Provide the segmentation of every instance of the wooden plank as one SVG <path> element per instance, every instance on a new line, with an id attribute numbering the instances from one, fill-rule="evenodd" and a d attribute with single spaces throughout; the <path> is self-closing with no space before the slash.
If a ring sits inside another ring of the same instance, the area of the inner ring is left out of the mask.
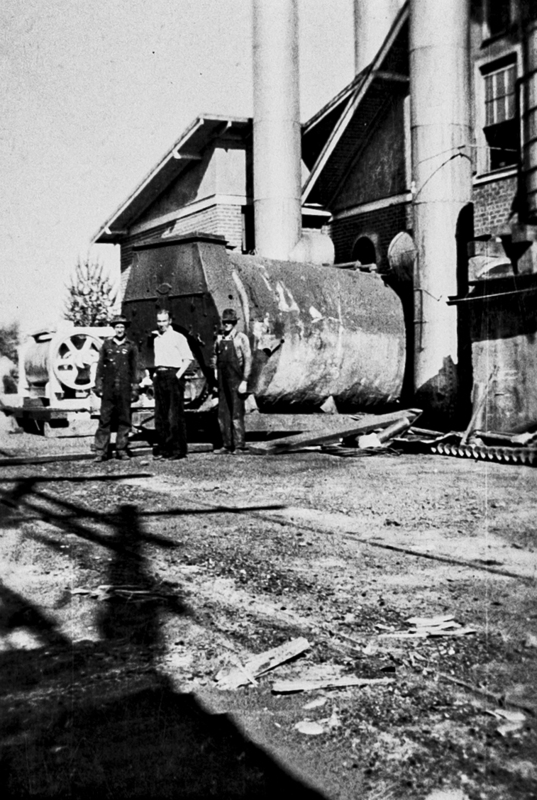
<path id="1" fill-rule="evenodd" d="M 259 676 L 302 653 L 310 647 L 309 642 L 302 636 L 273 649 L 252 657 L 245 662 L 244 667 L 235 667 L 225 668 L 219 672 L 216 679 L 220 689 L 235 689 L 248 683 L 251 679 Z"/>
<path id="2" fill-rule="evenodd" d="M 416 419 L 422 412 L 418 409 L 408 409 L 381 415 L 368 415 L 352 424 L 348 419 L 343 425 L 336 427 L 330 424 L 330 429 L 320 433 L 307 432 L 263 443 L 253 443 L 248 445 L 249 451 L 256 454 L 273 454 L 291 452 L 298 449 L 309 446 L 331 443 L 343 438 L 367 433 L 379 428 L 383 428 L 406 418 Z"/>
<path id="3" fill-rule="evenodd" d="M 315 691 L 327 688 L 342 688 L 354 686 L 384 685 L 394 683 L 394 678 L 369 679 L 352 676 L 337 678 L 316 681 L 300 680 L 280 681 L 273 684 L 272 689 L 272 693 L 290 693 L 308 691 Z"/>
<path id="4" fill-rule="evenodd" d="M 46 455 L 10 456 L 0 457 L 0 467 L 31 465 L 77 461 L 92 461 L 95 457 L 95 452 L 82 452 L 59 453 Z M 188 454 L 196 453 L 212 452 L 214 448 L 211 443 L 188 443 Z M 151 456 L 152 452 L 152 447 L 148 446 L 140 447 L 129 447 L 133 461 L 133 465 L 137 464 L 134 459 L 143 456 Z M 112 454 L 110 461 L 114 461 L 114 455 Z"/>

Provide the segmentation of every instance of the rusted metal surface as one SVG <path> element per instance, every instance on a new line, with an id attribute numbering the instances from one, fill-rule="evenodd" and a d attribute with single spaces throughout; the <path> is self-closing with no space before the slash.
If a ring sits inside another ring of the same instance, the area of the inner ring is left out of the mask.
<path id="1" fill-rule="evenodd" d="M 220 315 L 225 307 L 235 306 L 240 318 L 239 326 L 249 336 L 254 358 L 250 387 L 261 410 L 315 410 L 332 395 L 339 411 L 381 408 L 397 400 L 401 390 L 405 361 L 405 334 L 402 307 L 399 298 L 376 274 L 354 273 L 327 267 L 228 254 L 222 242 L 214 237 L 192 236 L 166 240 L 138 248 L 124 299 L 124 312 L 132 322 L 130 333 L 140 347 L 146 365 L 151 366 L 152 350 L 148 334 L 154 327 L 157 307 L 170 308 L 176 327 L 187 335 L 198 359 L 197 383 L 190 402 L 201 402 L 204 382 L 210 377 L 209 364 Z"/>
<path id="2" fill-rule="evenodd" d="M 254 394 L 265 404 L 276 405 L 300 404 L 316 406 L 332 395 L 339 411 L 353 407 L 367 408 L 390 403 L 398 398 L 402 383 L 405 353 L 404 327 L 400 301 L 377 275 L 353 273 L 310 265 L 279 262 L 231 254 L 232 276 L 239 295 L 243 319 L 251 337 L 256 358 L 253 379 Z"/>

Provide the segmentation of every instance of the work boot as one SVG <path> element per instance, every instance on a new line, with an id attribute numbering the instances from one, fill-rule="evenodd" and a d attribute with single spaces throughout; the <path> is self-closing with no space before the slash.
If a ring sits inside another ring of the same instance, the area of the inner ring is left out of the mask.
<path id="1" fill-rule="evenodd" d="M 98 463 L 105 462 L 107 459 L 106 455 L 102 454 L 98 454 L 93 458 L 93 462 Z"/>
<path id="2" fill-rule="evenodd" d="M 233 454 L 233 452 L 230 448 L 224 447 L 216 449 L 213 450 L 213 454 L 222 455 L 228 455 Z"/>
<path id="3" fill-rule="evenodd" d="M 124 461 L 130 461 L 130 455 L 125 451 L 118 451 L 116 454 L 116 458 L 119 460 Z"/>

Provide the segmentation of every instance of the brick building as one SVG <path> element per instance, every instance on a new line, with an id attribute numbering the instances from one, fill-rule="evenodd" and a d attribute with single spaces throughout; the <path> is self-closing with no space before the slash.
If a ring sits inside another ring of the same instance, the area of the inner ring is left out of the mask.
<path id="1" fill-rule="evenodd" d="M 537 320 L 532 301 L 537 290 L 537 94 L 536 85 L 537 9 L 531 0 L 470 0 L 470 13 L 462 26 L 458 21 L 468 9 L 464 0 L 450 0 L 451 25 L 444 32 L 452 42 L 451 69 L 459 72 L 446 105 L 466 105 L 450 128 L 461 127 L 460 145 L 453 136 L 446 150 L 432 151 L 431 183 L 440 183 L 419 234 L 420 192 L 430 193 L 429 177 L 415 185 L 416 165 L 428 160 L 417 156 L 416 111 L 418 83 L 423 117 L 427 117 L 427 86 L 412 65 L 418 19 L 424 35 L 428 35 L 421 17 L 431 9 L 432 0 L 382 0 L 385 7 L 397 8 L 374 57 L 341 92 L 302 126 L 302 228 L 327 231 L 333 241 L 336 265 L 374 265 L 398 291 L 406 308 L 408 365 L 407 385 L 424 389 L 446 419 L 456 410 L 446 398 L 448 393 L 468 415 L 472 386 L 489 386 L 492 401 L 484 405 L 481 424 L 514 428 L 537 423 L 537 350 L 532 342 L 537 334 Z M 228 249 L 255 254 L 252 119 L 198 117 L 119 209 L 102 226 L 93 241 L 120 244 L 123 285 L 128 277 L 134 244 L 197 231 L 224 236 Z M 444 76 L 431 60 L 431 106 L 441 107 Z M 415 368 L 420 358 L 438 339 L 451 340 L 437 350 L 436 364 Z M 450 210 L 444 222 L 433 209 L 444 189 Z M 435 16 L 436 47 L 441 51 L 444 37 L 441 17 Z M 427 289 L 423 269 L 433 269 L 438 290 Z M 355 0 L 362 16 L 372 10 L 368 0 Z M 491 352 L 499 368 L 491 385 L 489 367 Z M 463 188 L 464 200 L 449 201 L 450 188 L 455 196 Z M 457 176 L 450 163 L 466 164 Z M 464 69 L 453 54 L 464 54 Z M 429 337 L 429 345 L 419 346 L 422 336 Z M 442 12 L 434 0 L 434 15 Z M 457 313 L 447 307 L 459 303 Z M 428 302 L 429 316 L 421 312 Z"/>
<path id="2" fill-rule="evenodd" d="M 400 231 L 413 232 L 409 51 L 409 3 L 402 8 L 372 63 L 339 94 L 303 126 L 303 158 L 310 172 L 304 186 L 303 201 L 315 203 L 330 211 L 330 233 L 335 244 L 336 262 L 373 260 L 382 272 L 389 270 L 388 253 L 390 243 Z M 473 0 L 471 7 L 470 46 L 473 137 L 470 154 L 472 161 L 474 234 L 477 239 L 496 241 L 495 254 L 501 250 L 501 236 L 511 235 L 506 226 L 514 220 L 521 162 L 521 91 L 525 70 L 522 41 L 526 0 Z M 537 258 L 528 253 L 526 270 L 537 271 Z"/>
<path id="3" fill-rule="evenodd" d="M 230 250 L 246 253 L 255 251 L 253 216 L 252 175 L 252 120 L 247 118 L 224 118 L 216 116 L 199 116 L 185 131 L 121 206 L 107 219 L 94 238 L 95 243 L 119 244 L 121 251 L 121 273 L 122 289 L 126 285 L 133 256 L 133 245 L 198 231 L 224 237 Z M 329 218 L 328 212 L 313 207 L 304 209 L 303 229 L 319 229 Z"/>

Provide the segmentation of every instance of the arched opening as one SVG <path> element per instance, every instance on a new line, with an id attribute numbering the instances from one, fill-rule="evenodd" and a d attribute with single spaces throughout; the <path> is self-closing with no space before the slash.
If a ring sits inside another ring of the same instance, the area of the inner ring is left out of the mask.
<path id="1" fill-rule="evenodd" d="M 357 239 L 353 247 L 352 254 L 352 260 L 358 262 L 362 265 L 373 264 L 377 264 L 377 256 L 375 246 L 372 240 L 366 236 L 362 236 Z"/>

